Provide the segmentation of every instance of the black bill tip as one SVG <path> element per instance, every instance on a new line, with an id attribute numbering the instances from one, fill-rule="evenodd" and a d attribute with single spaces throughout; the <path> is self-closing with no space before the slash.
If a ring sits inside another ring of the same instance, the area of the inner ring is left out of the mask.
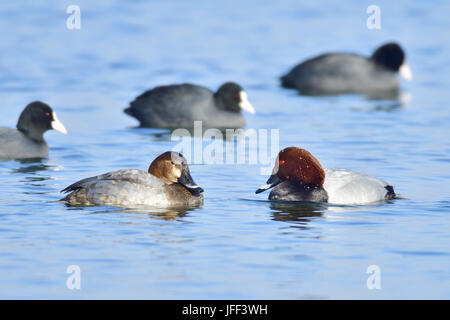
<path id="1" fill-rule="evenodd" d="M 272 174 L 267 181 L 265 185 L 262 186 L 254 192 L 257 194 L 263 192 L 279 184 L 281 181 L 276 174 Z"/>

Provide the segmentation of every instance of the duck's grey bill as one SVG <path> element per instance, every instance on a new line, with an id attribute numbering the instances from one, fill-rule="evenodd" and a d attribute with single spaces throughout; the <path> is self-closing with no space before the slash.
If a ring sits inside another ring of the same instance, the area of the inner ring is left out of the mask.
<path id="1" fill-rule="evenodd" d="M 190 193 L 195 196 L 199 196 L 204 190 L 195 183 L 192 178 L 190 174 L 187 170 L 183 170 L 181 175 L 178 179 L 178 182 L 186 188 L 187 188 Z"/>
<path id="2" fill-rule="evenodd" d="M 255 193 L 257 194 L 262 192 L 275 186 L 279 184 L 281 181 L 278 177 L 277 175 L 271 175 L 267 181 L 265 185 L 261 186 Z"/>

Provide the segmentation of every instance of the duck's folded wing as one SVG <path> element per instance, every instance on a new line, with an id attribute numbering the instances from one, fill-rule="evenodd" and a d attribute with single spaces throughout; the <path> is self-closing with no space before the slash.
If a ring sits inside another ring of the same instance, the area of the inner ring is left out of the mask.
<path id="1" fill-rule="evenodd" d="M 70 185 L 61 191 L 61 192 L 65 193 L 88 187 L 93 184 L 97 183 L 101 181 L 109 181 L 118 183 L 119 182 L 128 182 L 133 183 L 144 186 L 153 187 L 160 187 L 164 185 L 162 181 L 146 172 L 140 170 L 134 169 L 124 169 L 110 172 L 100 175 L 83 179 Z"/>
<path id="2" fill-rule="evenodd" d="M 326 174 L 324 185 L 324 187 L 328 194 L 329 200 L 328 198 L 329 203 L 340 204 L 362 204 L 384 200 L 389 190 L 389 184 L 383 180 L 363 174 L 344 169 L 337 169 L 331 168 L 325 170 Z"/>

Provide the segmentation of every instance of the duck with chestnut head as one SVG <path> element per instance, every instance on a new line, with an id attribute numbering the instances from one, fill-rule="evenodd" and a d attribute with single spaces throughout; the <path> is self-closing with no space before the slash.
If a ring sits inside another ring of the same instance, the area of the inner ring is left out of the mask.
<path id="1" fill-rule="evenodd" d="M 323 169 L 318 160 L 307 150 L 295 147 L 289 147 L 280 151 L 275 164 L 273 171 L 266 184 L 259 188 L 255 193 L 260 193 L 268 189 L 273 188 L 269 196 L 269 200 L 286 201 L 321 202 L 336 204 L 364 204 L 391 199 L 396 197 L 393 187 L 389 184 L 379 179 L 345 169 Z"/>

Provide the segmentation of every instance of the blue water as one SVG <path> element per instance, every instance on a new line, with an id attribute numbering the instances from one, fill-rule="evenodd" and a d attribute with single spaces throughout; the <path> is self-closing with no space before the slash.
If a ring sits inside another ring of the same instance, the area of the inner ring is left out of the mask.
<path id="1" fill-rule="evenodd" d="M 23 107 L 32 100 L 43 100 L 52 106 L 70 133 L 66 137 L 54 131 L 46 133 L 51 155 L 40 161 L 0 161 L 0 298 L 268 299 L 341 298 L 385 299 L 450 298 L 450 106 L 450 42 L 449 2 L 376 1 L 381 10 L 381 30 L 366 29 L 366 8 L 373 2 L 349 1 L 324 1 L 314 4 L 297 1 L 154 1 L 44 1 L 30 1 L 0 3 L 0 76 L 1 126 L 13 127 Z M 170 210 L 133 211 L 107 207 L 71 208 L 56 202 L 61 196 L 58 191 L 81 178 L 123 168 L 146 168 L 157 155 L 175 146 L 165 130 L 137 129 L 137 121 L 121 112 L 136 95 L 156 85 L 183 82 L 199 83 L 213 89 L 230 79 L 244 86 L 257 113 L 246 116 L 249 129 L 280 129 L 280 148 L 295 145 L 311 151 L 325 167 L 342 167 L 379 177 L 393 184 L 397 193 L 406 198 L 367 206 L 282 206 L 265 201 L 268 194 L 253 194 L 268 177 L 260 174 L 261 165 L 191 164 L 193 178 L 205 191 L 205 205 L 185 212 Z M 409 103 L 367 100 L 361 96 L 305 97 L 279 87 L 278 77 L 299 61 L 326 51 L 350 51 L 369 55 L 378 45 L 391 40 L 399 41 L 405 49 L 415 80 L 402 85 L 402 92 L 410 96 Z M 66 29 L 66 8 L 73 3 L 81 7 L 81 30 Z M 69 290 L 66 285 L 68 265 L 78 265 L 81 271 L 81 290 Z M 381 289 L 368 290 L 366 283 L 369 265 L 377 265 L 381 273 Z"/>

